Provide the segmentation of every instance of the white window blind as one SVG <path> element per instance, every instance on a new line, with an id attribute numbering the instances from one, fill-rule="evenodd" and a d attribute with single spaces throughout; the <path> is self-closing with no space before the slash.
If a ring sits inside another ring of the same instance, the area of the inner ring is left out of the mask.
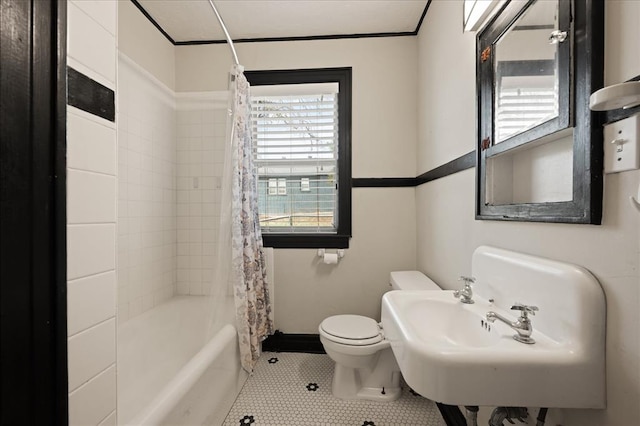
<path id="1" fill-rule="evenodd" d="M 259 209 L 260 221 L 263 233 L 337 233 L 338 184 L 337 180 L 338 138 L 337 83 L 257 86 L 251 88 L 252 129 L 254 144 L 254 159 L 258 172 Z M 269 196 L 273 191 L 272 180 L 277 180 L 277 196 Z"/>
<path id="2" fill-rule="evenodd" d="M 502 87 L 496 100 L 496 142 L 504 141 L 511 136 L 552 119 L 558 115 L 558 102 L 557 93 L 554 87 L 553 76 L 545 76 L 541 77 L 528 77 L 534 82 L 539 81 L 538 85 L 530 83 L 528 87 Z"/>

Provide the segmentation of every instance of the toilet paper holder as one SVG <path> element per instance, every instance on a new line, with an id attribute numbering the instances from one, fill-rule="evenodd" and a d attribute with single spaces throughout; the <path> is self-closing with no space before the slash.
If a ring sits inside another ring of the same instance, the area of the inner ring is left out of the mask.
<path id="1" fill-rule="evenodd" d="M 338 249 L 336 252 L 336 253 L 338 260 L 339 260 L 345 256 L 345 250 L 343 249 Z M 323 259 L 326 253 L 326 249 L 322 248 L 317 250 L 317 256 Z"/>

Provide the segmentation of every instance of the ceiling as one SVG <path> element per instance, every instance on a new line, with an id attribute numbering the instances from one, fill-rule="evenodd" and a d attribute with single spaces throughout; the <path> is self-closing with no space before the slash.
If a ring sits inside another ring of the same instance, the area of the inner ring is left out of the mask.
<path id="1" fill-rule="evenodd" d="M 256 39 L 323 37 L 378 34 L 385 33 L 415 34 L 421 22 L 430 0 L 215 0 L 215 4 L 233 40 Z M 207 0 L 132 0 L 140 8 L 175 42 L 222 41 L 226 38 Z"/>

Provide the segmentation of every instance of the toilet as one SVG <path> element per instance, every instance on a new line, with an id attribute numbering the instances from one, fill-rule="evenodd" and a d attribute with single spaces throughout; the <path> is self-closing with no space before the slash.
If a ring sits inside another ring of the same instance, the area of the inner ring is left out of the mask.
<path id="1" fill-rule="evenodd" d="M 328 317 L 319 326 L 320 339 L 328 355 L 335 363 L 334 375 L 332 381 L 332 392 L 335 397 L 346 400 L 355 399 L 362 399 L 378 401 L 393 401 L 400 397 L 400 372 L 389 342 L 384 336 L 382 326 L 373 319 L 364 316 L 347 314 Z M 439 286 L 419 271 L 396 271 L 390 273 L 390 285 L 392 290 L 440 290 Z"/>

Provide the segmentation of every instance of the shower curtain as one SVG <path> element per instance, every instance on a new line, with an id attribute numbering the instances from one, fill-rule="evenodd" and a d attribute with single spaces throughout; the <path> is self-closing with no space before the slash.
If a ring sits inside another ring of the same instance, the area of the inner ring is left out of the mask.
<path id="1" fill-rule="evenodd" d="M 223 186 L 222 207 L 226 209 L 225 200 L 228 204 L 227 216 L 222 212 L 221 230 L 230 230 L 227 236 L 230 247 L 230 269 L 229 280 L 233 290 L 236 312 L 236 324 L 238 332 L 241 360 L 244 369 L 251 373 L 260 355 L 260 342 L 273 332 L 273 315 L 269 298 L 266 276 L 266 264 L 258 213 L 257 177 L 252 154 L 251 114 L 249 88 L 249 84 L 245 77 L 241 66 L 234 66 L 231 75 L 231 106 L 232 116 L 230 143 L 227 147 L 230 155 L 226 155 L 225 168 L 225 179 L 228 183 Z M 224 192 L 230 189 L 230 196 L 225 197 Z M 220 237 L 224 237 L 222 231 Z"/>

